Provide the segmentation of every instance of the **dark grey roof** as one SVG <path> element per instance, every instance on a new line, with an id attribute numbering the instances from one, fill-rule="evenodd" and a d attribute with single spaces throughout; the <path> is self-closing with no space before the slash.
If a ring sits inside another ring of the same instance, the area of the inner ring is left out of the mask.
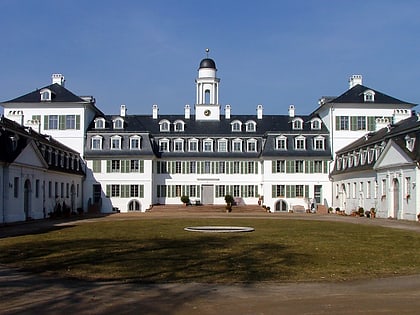
<path id="1" fill-rule="evenodd" d="M 2 116 L 0 122 L 1 131 L 0 136 L 0 146 L 3 150 L 0 150 L 0 161 L 8 163 L 13 163 L 26 146 L 28 146 L 32 140 L 41 152 L 41 146 L 49 147 L 59 151 L 79 157 L 79 153 L 61 143 L 49 136 L 40 134 L 28 127 L 24 127 L 13 121 Z M 74 173 L 84 175 L 81 159 L 78 159 L 79 166 L 79 170 L 74 170 L 59 166 L 52 165 L 48 165 L 48 169 L 68 173 Z M 17 145 L 13 147 L 11 137 L 15 137 L 17 140 Z M 47 164 L 46 158 L 42 157 Z"/>
<path id="2" fill-rule="evenodd" d="M 378 146 L 382 147 L 391 140 L 395 143 L 414 161 L 420 161 L 420 121 L 418 115 L 413 115 L 413 116 L 397 123 L 381 129 L 377 131 L 368 133 L 364 136 L 351 143 L 337 152 L 337 157 L 345 156 L 354 152 L 358 152 L 362 149 L 371 148 Z M 370 164 L 367 160 L 364 165 L 359 164 L 358 166 L 339 170 L 335 167 L 331 174 L 332 175 L 372 169 L 376 161 L 374 159 Z M 412 151 L 408 150 L 406 146 L 406 142 L 405 138 L 407 135 L 411 138 L 415 138 L 415 145 Z M 336 164 L 338 159 L 336 157 Z"/>
<path id="3" fill-rule="evenodd" d="M 395 98 L 387 95 L 383 93 L 368 87 L 358 84 L 353 87 L 345 92 L 341 95 L 331 100 L 331 99 L 326 102 L 331 103 L 352 103 L 381 104 L 396 104 L 394 105 L 402 104 L 415 106 L 417 104 L 412 104 Z M 373 102 L 364 102 L 364 92 L 369 91 L 367 90 L 373 91 L 375 94 Z"/>
<path id="4" fill-rule="evenodd" d="M 329 145 L 329 130 L 322 124 L 321 130 L 312 130 L 310 121 L 317 116 L 302 116 L 290 117 L 286 115 L 264 115 L 262 119 L 257 119 L 256 115 L 232 115 L 229 120 L 222 116 L 219 121 L 205 121 L 195 120 L 194 114 L 188 120 L 182 115 L 161 115 L 155 120 L 149 115 L 129 115 L 124 117 L 107 115 L 102 117 L 106 120 L 105 129 L 94 129 L 94 122 L 88 127 L 85 157 L 95 157 L 111 155 L 149 155 L 154 153 L 158 157 L 175 157 L 184 158 L 188 157 L 239 158 L 257 158 L 261 156 L 305 156 L 331 158 L 331 151 Z M 228 152 L 203 152 L 199 149 L 199 152 L 159 152 L 157 146 L 158 140 L 164 138 L 171 140 L 179 138 L 186 139 L 195 138 L 201 140 L 206 138 L 217 139 L 225 138 L 229 140 L 237 138 L 244 140 L 253 139 L 257 140 L 257 152 L 233 152 L 229 149 Z M 112 151 L 108 148 L 111 135 L 131 135 L 133 134 L 142 134 L 142 151 L 130 150 L 127 145 L 121 150 Z M 184 131 L 174 131 L 173 124 L 168 132 L 160 131 L 160 123 L 164 119 L 172 124 L 176 121 L 184 121 Z M 286 151 L 274 150 L 274 142 L 277 135 L 287 136 L 290 149 Z M 91 137 L 100 134 L 104 140 L 104 150 L 90 150 Z M 298 135 L 304 135 L 307 139 L 306 150 L 293 150 L 294 145 L 293 138 Z M 318 135 L 322 135 L 325 139 L 326 150 L 313 150 L 311 139 Z M 298 118 L 303 119 L 303 130 L 292 130 L 292 120 Z M 124 122 L 124 129 L 113 129 L 112 121 L 116 118 L 122 118 Z M 246 131 L 245 124 L 250 121 L 256 122 L 256 131 Z M 233 121 L 240 121 L 242 125 L 242 131 L 232 131 L 232 125 Z M 148 138 L 152 145 L 145 145 Z"/>
<path id="5" fill-rule="evenodd" d="M 209 58 L 207 58 L 203 59 L 200 63 L 199 69 L 200 68 L 211 68 L 216 69 L 216 65 L 214 60 Z"/>
<path id="6" fill-rule="evenodd" d="M 50 85 L 40 89 L 14 99 L 4 102 L 5 103 L 34 103 L 41 102 L 41 98 L 40 91 L 43 89 L 49 89 L 52 93 L 51 102 L 59 102 L 82 103 L 87 103 L 81 97 L 77 96 L 62 86 L 56 83 Z"/>

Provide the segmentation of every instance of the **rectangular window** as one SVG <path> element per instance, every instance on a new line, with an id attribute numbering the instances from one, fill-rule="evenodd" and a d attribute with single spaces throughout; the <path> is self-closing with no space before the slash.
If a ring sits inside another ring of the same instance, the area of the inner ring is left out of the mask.
<path id="1" fill-rule="evenodd" d="M 281 139 L 276 139 L 276 149 L 279 150 L 286 150 L 287 148 L 286 143 L 287 145 L 287 140 L 284 138 L 279 138 Z"/>
<path id="2" fill-rule="evenodd" d="M 304 185 L 295 185 L 295 196 L 298 197 L 304 197 Z"/>
<path id="3" fill-rule="evenodd" d="M 140 147 L 140 139 L 138 138 L 130 138 L 130 149 L 134 150 L 135 149 L 139 149 Z"/>
<path id="4" fill-rule="evenodd" d="M 226 189 L 225 185 L 217 185 L 216 188 L 216 197 L 224 197 L 226 194 Z"/>
<path id="5" fill-rule="evenodd" d="M 120 143 L 121 141 L 120 140 L 122 139 L 118 138 L 112 138 L 111 141 L 111 149 L 120 149 Z"/>
<path id="6" fill-rule="evenodd" d="M 41 115 L 32 115 L 32 119 L 35 123 L 36 120 L 38 123 L 41 123 Z"/>
<path id="7" fill-rule="evenodd" d="M 17 198 L 19 197 L 19 177 L 14 177 L 14 197 Z"/>
<path id="8" fill-rule="evenodd" d="M 51 115 L 47 116 L 48 118 L 48 125 L 47 129 L 58 129 L 58 115 Z"/>
<path id="9" fill-rule="evenodd" d="M 139 185 L 130 185 L 130 197 L 139 197 Z"/>
<path id="10" fill-rule="evenodd" d="M 196 172 L 196 161 L 190 161 L 189 164 L 189 173 L 191 174 L 195 174 Z"/>
<path id="11" fill-rule="evenodd" d="M 349 130 L 349 117 L 347 116 L 337 116 L 336 119 L 336 130 Z"/>
<path id="12" fill-rule="evenodd" d="M 323 173 L 323 161 L 321 160 L 315 160 L 314 163 L 314 171 L 312 172 L 317 173 Z"/>
<path id="13" fill-rule="evenodd" d="M 407 199 L 411 197 L 410 195 L 411 191 L 411 177 L 406 177 L 405 180 L 405 198 Z"/>
<path id="14" fill-rule="evenodd" d="M 366 194 L 366 198 L 370 199 L 371 197 L 371 181 L 367 181 Z"/>
<path id="15" fill-rule="evenodd" d="M 69 198 L 69 183 L 66 183 L 66 198 Z"/>
<path id="16" fill-rule="evenodd" d="M 91 149 L 94 150 L 100 150 L 101 148 L 102 139 L 100 138 L 92 138 L 92 142 L 91 142 L 92 144 Z"/>
<path id="17" fill-rule="evenodd" d="M 58 186 L 58 182 L 55 182 L 54 188 L 55 188 L 54 192 L 55 194 L 55 198 L 58 198 L 59 196 Z"/>
<path id="18" fill-rule="evenodd" d="M 175 173 L 178 174 L 182 173 L 182 162 L 180 161 L 175 161 Z"/>
<path id="19" fill-rule="evenodd" d="M 166 152 L 170 151 L 168 149 L 169 145 L 167 144 L 170 144 L 166 141 L 160 141 L 159 144 L 159 151 L 162 152 Z"/>
<path id="20" fill-rule="evenodd" d="M 232 151 L 235 152 L 241 152 L 242 150 L 242 142 L 238 141 L 234 141 L 233 144 L 233 146 Z"/>
<path id="21" fill-rule="evenodd" d="M 111 197 L 119 197 L 120 195 L 120 185 L 116 185 L 114 184 L 112 185 L 111 186 Z"/>
<path id="22" fill-rule="evenodd" d="M 295 163 L 295 173 L 303 173 L 304 171 L 304 161 L 302 160 L 296 160 Z"/>
<path id="23" fill-rule="evenodd" d="M 94 173 L 101 173 L 101 160 L 93 160 L 92 163 L 92 169 Z"/>
<path id="24" fill-rule="evenodd" d="M 76 116 L 74 115 L 66 115 L 65 120 L 65 129 L 76 129 Z"/>
<path id="25" fill-rule="evenodd" d="M 190 141 L 189 144 L 189 151 L 193 152 L 197 152 L 198 150 L 198 141 L 193 140 L 195 141 Z"/>
<path id="26" fill-rule="evenodd" d="M 239 174 L 240 172 L 240 162 L 238 161 L 234 161 L 233 164 L 233 168 L 232 173 L 235 174 Z"/>
<path id="27" fill-rule="evenodd" d="M 225 141 L 219 141 L 218 144 L 218 151 L 221 152 L 227 152 L 227 142 Z"/>
<path id="28" fill-rule="evenodd" d="M 273 161 L 273 173 L 284 173 L 285 171 L 285 167 L 286 161 L 284 160 L 277 160 Z"/>
<path id="29" fill-rule="evenodd" d="M 111 160 L 111 172 L 120 172 L 120 160 Z"/>
<path id="30" fill-rule="evenodd" d="M 64 198 L 64 183 L 61 183 L 61 184 L 60 188 L 61 186 L 60 192 L 61 190 L 61 195 L 60 193 L 61 198 Z"/>
<path id="31" fill-rule="evenodd" d="M 387 188 L 386 186 L 387 182 L 386 184 L 386 179 L 382 179 L 381 194 L 384 198 L 386 195 Z"/>
<path id="32" fill-rule="evenodd" d="M 273 188 L 273 193 L 272 197 L 275 198 L 284 198 L 285 196 L 285 185 L 274 185 Z"/>
<path id="33" fill-rule="evenodd" d="M 315 139 L 315 143 L 314 144 L 315 150 L 324 150 L 324 139 Z"/>
<path id="34" fill-rule="evenodd" d="M 218 164 L 218 173 L 221 174 L 225 174 L 226 170 L 225 168 L 226 162 L 224 161 L 219 161 Z"/>
<path id="35" fill-rule="evenodd" d="M 305 139 L 295 139 L 295 147 L 296 145 L 295 149 L 298 150 L 304 150 L 305 148 Z"/>
<path id="36" fill-rule="evenodd" d="M 256 142 L 252 141 L 251 141 L 247 143 L 247 151 L 250 152 L 256 152 Z"/>
<path id="37" fill-rule="evenodd" d="M 181 140 L 176 140 L 174 143 L 174 151 L 177 152 L 182 152 L 183 150 L 183 141 Z"/>
<path id="38" fill-rule="evenodd" d="M 206 152 L 212 152 L 212 141 L 208 140 L 205 140 L 203 144 L 203 151 Z"/>
<path id="39" fill-rule="evenodd" d="M 210 174 L 211 172 L 211 162 L 209 161 L 204 161 L 203 164 L 204 167 L 203 172 L 205 174 Z"/>
<path id="40" fill-rule="evenodd" d="M 356 197 L 357 188 L 357 184 L 355 181 L 353 184 L 352 194 L 352 198 L 355 199 Z"/>
<path id="41" fill-rule="evenodd" d="M 240 185 L 233 185 L 233 197 L 240 197 Z"/>

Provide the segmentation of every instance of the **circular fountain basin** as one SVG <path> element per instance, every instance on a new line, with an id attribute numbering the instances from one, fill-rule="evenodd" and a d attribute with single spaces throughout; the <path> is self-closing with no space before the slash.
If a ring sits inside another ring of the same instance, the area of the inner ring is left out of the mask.
<path id="1" fill-rule="evenodd" d="M 185 227 L 184 230 L 187 231 L 195 232 L 214 233 L 227 233 L 246 232 L 250 232 L 254 231 L 254 228 L 250 227 L 227 226 L 197 226 L 195 227 Z"/>

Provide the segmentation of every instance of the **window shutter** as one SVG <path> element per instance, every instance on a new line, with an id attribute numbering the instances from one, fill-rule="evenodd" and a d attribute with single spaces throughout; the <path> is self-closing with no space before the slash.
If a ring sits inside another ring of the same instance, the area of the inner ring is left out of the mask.
<path id="1" fill-rule="evenodd" d="M 106 185 L 106 196 L 109 197 L 110 197 L 110 192 L 111 188 L 110 185 Z"/>
<path id="2" fill-rule="evenodd" d="M 368 117 L 368 131 L 375 131 L 376 127 L 376 121 L 375 117 Z"/>
<path id="3" fill-rule="evenodd" d="M 323 162 L 324 166 L 324 173 L 326 173 L 327 175 L 328 171 L 328 161 L 325 161 Z"/>
<path id="4" fill-rule="evenodd" d="M 144 185 L 139 185 L 139 196 L 140 198 L 144 198 Z"/>
<path id="5" fill-rule="evenodd" d="M 139 160 L 139 173 L 144 173 L 144 160 Z"/>
<path id="6" fill-rule="evenodd" d="M 48 126 L 49 121 L 49 117 L 48 115 L 44 115 L 44 130 L 48 130 L 49 129 Z"/>
<path id="7" fill-rule="evenodd" d="M 336 116 L 336 130 L 342 130 L 340 128 L 340 124 L 341 116 Z"/>
<path id="8" fill-rule="evenodd" d="M 357 117 L 355 116 L 351 116 L 351 130 L 353 131 L 357 130 Z"/>
<path id="9" fill-rule="evenodd" d="M 309 185 L 305 185 L 305 193 L 304 191 L 305 197 L 309 197 Z"/>
<path id="10" fill-rule="evenodd" d="M 107 160 L 107 173 L 110 173 L 111 169 L 111 160 Z"/>
<path id="11" fill-rule="evenodd" d="M 286 198 L 290 198 L 291 196 L 291 185 L 286 185 Z"/>
<path id="12" fill-rule="evenodd" d="M 60 130 L 64 130 L 65 128 L 66 116 L 64 115 L 59 115 L 59 128 Z"/>
<path id="13" fill-rule="evenodd" d="M 272 185 L 272 198 L 276 198 L 277 197 L 276 194 L 276 185 Z"/>
<path id="14" fill-rule="evenodd" d="M 76 129 L 79 130 L 80 130 L 80 115 L 76 115 Z"/>

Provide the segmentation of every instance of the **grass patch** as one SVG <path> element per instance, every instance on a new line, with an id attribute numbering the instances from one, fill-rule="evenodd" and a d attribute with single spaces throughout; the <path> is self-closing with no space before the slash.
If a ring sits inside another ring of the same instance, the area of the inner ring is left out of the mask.
<path id="1" fill-rule="evenodd" d="M 103 221 L 81 224 L 34 235 L 19 236 L 0 239 L 0 262 L 40 273 L 91 280 L 122 280 L 154 283 L 171 282 L 241 283 L 297 281 L 338 281 L 352 279 L 369 278 L 420 273 L 420 233 L 370 226 L 343 223 L 293 220 L 247 219 L 154 219 L 150 220 Z M 249 233 L 197 233 L 184 231 L 183 227 L 200 225 L 252 226 L 256 231 Z"/>

